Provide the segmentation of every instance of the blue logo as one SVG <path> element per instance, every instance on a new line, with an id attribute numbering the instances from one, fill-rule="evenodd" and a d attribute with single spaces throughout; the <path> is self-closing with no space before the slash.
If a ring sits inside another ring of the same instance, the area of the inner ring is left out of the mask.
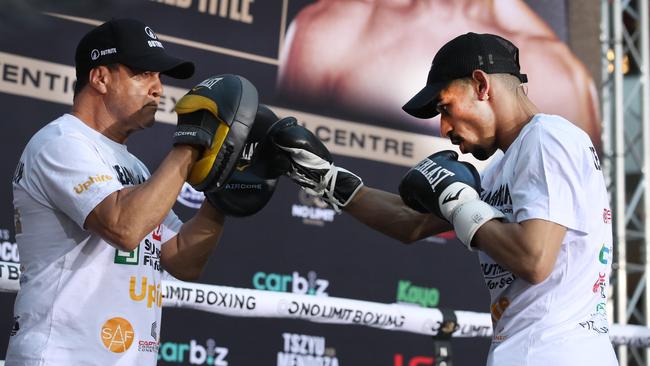
<path id="1" fill-rule="evenodd" d="M 189 343 L 162 342 L 159 349 L 158 360 L 170 363 L 179 363 L 193 365 L 203 365 L 226 366 L 228 365 L 227 357 L 229 352 L 228 348 L 216 346 L 215 340 L 210 338 L 206 342 L 205 347 L 192 338 Z"/>
<path id="2" fill-rule="evenodd" d="M 610 253 L 610 248 L 603 244 L 600 250 L 599 255 L 599 259 L 600 263 L 604 264 L 608 264 L 609 263 Z"/>

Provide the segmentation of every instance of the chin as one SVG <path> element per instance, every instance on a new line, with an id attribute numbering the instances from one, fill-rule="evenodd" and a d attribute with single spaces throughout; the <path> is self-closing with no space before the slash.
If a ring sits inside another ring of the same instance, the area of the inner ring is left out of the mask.
<path id="1" fill-rule="evenodd" d="M 148 120 L 142 125 L 146 128 L 149 128 L 153 126 L 155 123 L 155 118 L 152 118 Z"/>
<path id="2" fill-rule="evenodd" d="M 492 156 L 493 152 L 490 152 L 482 148 L 475 148 L 471 153 L 475 158 L 482 161 L 486 160 Z"/>
<path id="3" fill-rule="evenodd" d="M 151 114 L 153 115 L 148 115 L 140 116 L 140 122 L 136 124 L 141 127 L 143 129 L 148 128 L 153 126 L 155 122 L 155 114 Z"/>

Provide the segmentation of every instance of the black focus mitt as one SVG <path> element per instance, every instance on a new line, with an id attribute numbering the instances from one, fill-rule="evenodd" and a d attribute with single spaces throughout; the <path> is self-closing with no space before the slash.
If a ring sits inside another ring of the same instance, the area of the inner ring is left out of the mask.
<path id="1" fill-rule="evenodd" d="M 260 159 L 259 153 L 263 153 L 260 144 L 267 134 L 269 129 L 278 119 L 277 115 L 265 105 L 260 103 L 253 127 L 249 135 L 236 169 L 222 189 L 212 192 L 206 192 L 206 197 L 209 202 L 226 215 L 242 217 L 253 215 L 262 209 L 270 200 L 276 188 L 280 173 L 272 177 L 261 176 L 261 172 L 267 171 L 267 159 Z"/>
<path id="2" fill-rule="evenodd" d="M 202 154 L 191 170 L 188 181 L 197 191 L 210 191 L 217 190 L 223 187 L 235 168 L 255 119 L 258 106 L 258 94 L 256 88 L 246 79 L 238 75 L 225 74 L 211 77 L 203 81 L 193 88 L 176 103 L 175 109 L 178 115 L 178 123 L 173 139 L 174 144 L 188 144 L 204 148 Z"/>

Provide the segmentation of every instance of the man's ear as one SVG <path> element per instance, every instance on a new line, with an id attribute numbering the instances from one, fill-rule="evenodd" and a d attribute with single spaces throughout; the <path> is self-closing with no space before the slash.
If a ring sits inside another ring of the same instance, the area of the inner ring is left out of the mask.
<path id="1" fill-rule="evenodd" d="M 111 71 L 107 66 L 99 66 L 90 70 L 89 73 L 88 85 L 95 89 L 98 93 L 103 94 L 107 94 L 107 86 L 110 82 L 112 76 Z"/>
<path id="2" fill-rule="evenodd" d="M 472 73 L 472 78 L 474 82 L 473 85 L 476 92 L 479 100 L 483 101 L 489 99 L 490 84 L 490 79 L 487 73 L 481 70 L 476 69 Z"/>

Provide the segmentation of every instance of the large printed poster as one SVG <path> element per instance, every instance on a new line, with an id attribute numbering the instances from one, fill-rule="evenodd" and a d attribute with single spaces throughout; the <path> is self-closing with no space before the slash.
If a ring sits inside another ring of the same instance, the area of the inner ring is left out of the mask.
<path id="1" fill-rule="evenodd" d="M 597 143 L 600 130 L 593 81 L 565 43 L 568 36 L 567 7 L 564 0 L 531 1 L 511 0 L 482 1 L 298 0 L 210 0 L 6 1 L 0 10 L 0 101 L 4 141 L 0 169 L 7 178 L 0 183 L 0 260 L 20 261 L 15 243 L 10 179 L 24 145 L 36 130 L 71 108 L 74 79 L 74 50 L 83 33 L 112 17 L 135 17 L 153 27 L 169 53 L 196 62 L 197 74 L 189 80 L 163 79 L 165 89 L 153 128 L 133 135 L 128 142 L 129 150 L 154 170 L 169 149 L 175 121 L 174 104 L 191 86 L 210 76 L 225 73 L 242 74 L 257 86 L 263 103 L 270 105 L 280 116 L 294 115 L 330 147 L 338 164 L 362 176 L 366 185 L 395 192 L 401 176 L 421 158 L 452 145 L 438 137 L 439 120 L 417 120 L 401 112 L 401 105 L 423 86 L 434 52 L 450 38 L 469 31 L 497 33 L 517 43 L 521 50 L 522 71 L 529 75 L 528 95 L 546 112 L 564 115 L 585 129 Z M 476 256 L 448 237 L 433 237 L 407 246 L 367 228 L 345 214 L 337 214 L 318 200 L 304 194 L 287 179 L 282 179 L 270 205 L 254 217 L 227 219 L 226 230 L 200 282 L 247 288 L 349 298 L 388 303 L 398 302 L 421 306 L 487 312 L 489 301 Z M 389 332 L 358 326 L 324 325 L 293 320 L 236 318 L 172 308 L 164 310 L 159 351 L 159 365 L 379 365 L 402 366 L 435 365 L 433 339 L 404 332 Z M 484 338 L 452 340 L 455 365 L 483 364 L 490 340 Z M 0 295 L 0 357 L 4 356 L 12 322 L 13 294 Z M 202 196 L 186 189 L 174 209 L 182 219 L 190 219 Z"/>

